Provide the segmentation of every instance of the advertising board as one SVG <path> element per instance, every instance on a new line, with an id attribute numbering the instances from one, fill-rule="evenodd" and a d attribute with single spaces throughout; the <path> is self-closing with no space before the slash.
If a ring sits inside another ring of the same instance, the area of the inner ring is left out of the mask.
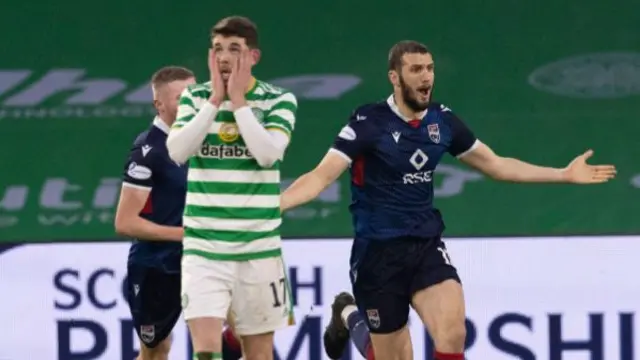
<path id="1" fill-rule="evenodd" d="M 640 271 L 637 255 L 640 251 L 640 239 L 633 237 L 595 237 L 591 238 L 504 238 L 452 239 L 448 241 L 449 255 L 458 268 L 465 287 L 468 321 L 467 356 L 469 360 L 545 359 L 552 360 L 632 360 L 640 358 L 639 332 L 640 288 L 632 279 Z M 130 360 L 135 357 L 138 344 L 123 295 L 128 244 L 117 243 L 67 243 L 20 245 L 0 253 L 0 322 L 2 329 L 0 340 L 0 360 L 43 359 L 72 360 Z M 329 321 L 330 307 L 334 294 L 350 288 L 348 273 L 349 241 L 345 239 L 319 240 L 285 240 L 285 251 L 295 303 L 297 325 L 276 334 L 276 346 L 279 359 L 324 360 L 321 341 L 323 328 Z M 427 336 L 416 315 L 412 314 L 410 322 L 416 359 L 428 359 L 432 350 Z M 181 319 L 175 331 L 171 360 L 190 360 L 187 330 Z M 354 348 L 344 359 L 360 359 Z"/>

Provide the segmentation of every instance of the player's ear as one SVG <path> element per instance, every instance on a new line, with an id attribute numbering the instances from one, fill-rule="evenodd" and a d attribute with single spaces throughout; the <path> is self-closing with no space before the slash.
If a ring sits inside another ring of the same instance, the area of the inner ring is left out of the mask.
<path id="1" fill-rule="evenodd" d="M 258 49 L 252 49 L 250 50 L 253 63 L 252 65 L 256 65 L 259 61 L 261 57 L 261 51 Z"/>
<path id="2" fill-rule="evenodd" d="M 388 75 L 389 80 L 392 84 L 395 88 L 395 86 L 399 86 L 399 79 L 397 71 L 393 70 L 389 70 Z"/>

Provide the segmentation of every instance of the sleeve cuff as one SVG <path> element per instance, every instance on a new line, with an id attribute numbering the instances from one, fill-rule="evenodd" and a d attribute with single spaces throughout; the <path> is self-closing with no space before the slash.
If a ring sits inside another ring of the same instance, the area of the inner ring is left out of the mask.
<path id="1" fill-rule="evenodd" d="M 152 187 L 148 186 L 144 186 L 135 184 L 129 182 L 123 181 L 121 185 L 123 186 L 121 187 L 126 187 L 133 188 L 141 190 L 150 191 L 152 190 Z"/>
<path id="2" fill-rule="evenodd" d="M 481 142 L 477 139 L 476 139 L 472 145 L 466 150 L 456 156 L 456 158 L 460 159 L 474 150 L 479 146 Z"/>
<path id="3" fill-rule="evenodd" d="M 352 163 L 352 160 L 348 155 L 341 151 L 335 148 L 330 148 L 329 151 L 329 153 L 333 153 L 341 157 L 345 160 L 350 164 Z"/>

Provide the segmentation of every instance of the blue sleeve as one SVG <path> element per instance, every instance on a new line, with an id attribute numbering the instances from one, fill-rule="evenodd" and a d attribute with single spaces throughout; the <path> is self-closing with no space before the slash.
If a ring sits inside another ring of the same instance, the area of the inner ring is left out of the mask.
<path id="1" fill-rule="evenodd" d="M 139 188 L 150 189 L 153 187 L 153 172 L 155 169 L 159 152 L 149 145 L 144 144 L 134 146 L 131 150 L 124 168 L 123 175 L 123 185 Z"/>
<path id="2" fill-rule="evenodd" d="M 463 121 L 447 108 L 443 107 L 452 135 L 452 139 L 448 149 L 448 151 L 452 156 L 456 157 L 468 151 L 473 147 L 477 140 L 476 136 L 472 132 Z"/>
<path id="3" fill-rule="evenodd" d="M 373 147 L 376 136 L 376 128 L 373 119 L 367 119 L 367 116 L 354 111 L 350 117 L 348 124 L 342 128 L 335 140 L 332 149 L 344 155 L 350 160 L 352 161 Z"/>

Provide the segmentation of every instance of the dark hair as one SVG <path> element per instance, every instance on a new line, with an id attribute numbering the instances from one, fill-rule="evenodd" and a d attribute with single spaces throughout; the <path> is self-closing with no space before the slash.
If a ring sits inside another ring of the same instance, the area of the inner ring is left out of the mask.
<path id="1" fill-rule="evenodd" d="M 153 87 L 157 87 L 174 81 L 181 80 L 186 80 L 191 78 L 195 78 L 194 73 L 190 70 L 186 68 L 177 66 L 167 66 L 160 69 L 153 74 L 151 79 L 151 83 Z"/>
<path id="2" fill-rule="evenodd" d="M 217 35 L 226 36 L 236 36 L 244 39 L 249 48 L 258 48 L 259 45 L 257 27 L 253 21 L 246 17 L 240 16 L 230 16 L 219 21 L 211 30 L 211 38 Z"/>
<path id="3" fill-rule="evenodd" d="M 426 45 L 423 44 L 416 41 L 406 40 L 397 43 L 390 49 L 388 59 L 388 66 L 389 70 L 399 70 L 402 66 L 402 59 L 403 55 L 408 54 L 416 53 L 421 54 L 426 54 L 430 53 L 430 52 Z"/>

